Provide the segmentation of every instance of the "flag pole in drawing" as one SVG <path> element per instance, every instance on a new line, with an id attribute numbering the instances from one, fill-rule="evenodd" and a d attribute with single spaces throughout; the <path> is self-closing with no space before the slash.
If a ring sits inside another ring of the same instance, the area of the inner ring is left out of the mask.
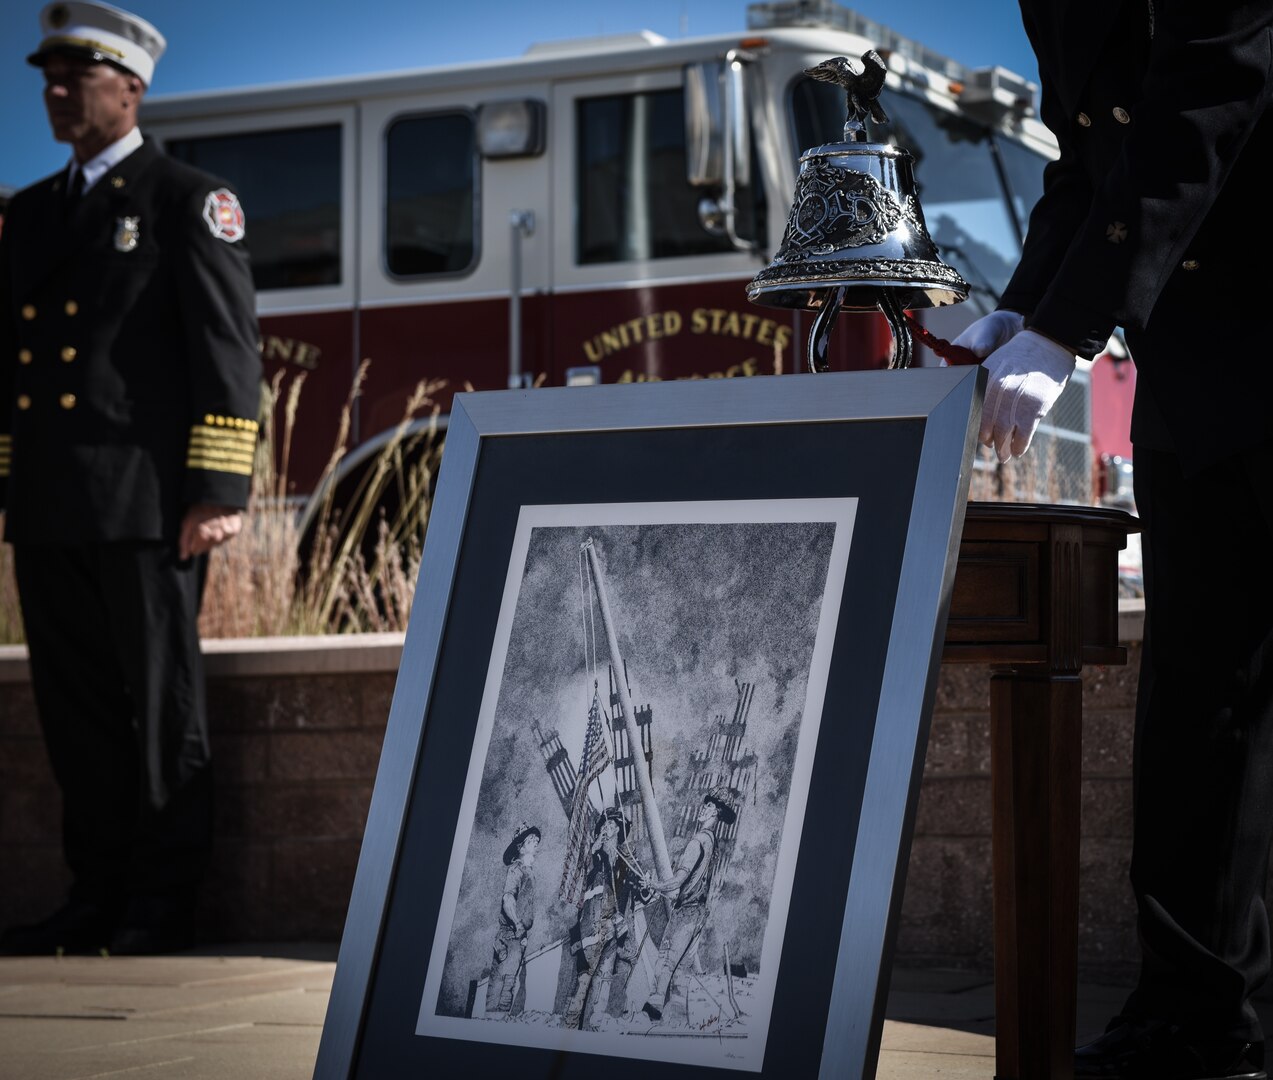
<path id="1" fill-rule="evenodd" d="M 617 634 L 609 603 L 608 595 L 595 544 L 590 536 L 580 545 L 587 557 L 608 646 L 611 666 L 614 671 L 621 711 L 631 747 L 641 748 L 642 740 L 625 674 L 625 669 L 618 645 Z M 638 767 L 634 770 L 648 827 L 648 836 L 658 880 L 663 881 L 671 877 L 673 873 L 659 809 L 654 796 L 652 781 L 647 768 Z"/>

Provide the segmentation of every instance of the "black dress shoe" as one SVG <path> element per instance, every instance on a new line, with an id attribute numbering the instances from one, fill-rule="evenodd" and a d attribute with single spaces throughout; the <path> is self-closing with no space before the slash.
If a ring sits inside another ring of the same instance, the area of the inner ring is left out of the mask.
<path id="1" fill-rule="evenodd" d="M 99 906 L 73 900 L 41 922 L 7 928 L 0 936 L 0 956 L 33 956 L 66 954 L 97 955 L 107 948 L 115 930 L 115 912 Z"/>
<path id="2" fill-rule="evenodd" d="M 1251 1043 L 1225 1039 L 1204 1041 L 1187 1040 L 1176 1026 L 1160 1021 L 1143 1022 L 1117 1018 L 1099 1039 L 1075 1050 L 1075 1080 L 1106 1078 L 1110 1080 L 1266 1080 L 1263 1043 Z"/>

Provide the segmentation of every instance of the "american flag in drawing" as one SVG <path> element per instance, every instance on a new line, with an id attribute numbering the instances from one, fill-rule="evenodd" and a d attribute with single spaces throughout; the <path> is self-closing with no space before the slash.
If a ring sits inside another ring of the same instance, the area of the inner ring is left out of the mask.
<path id="1" fill-rule="evenodd" d="M 573 798 L 566 850 L 559 893 L 565 903 L 578 903 L 588 864 L 589 834 L 594 816 L 588 797 L 588 789 L 603 774 L 612 759 L 604 734 L 599 693 L 594 685 L 594 696 L 589 711 L 583 750 Z"/>

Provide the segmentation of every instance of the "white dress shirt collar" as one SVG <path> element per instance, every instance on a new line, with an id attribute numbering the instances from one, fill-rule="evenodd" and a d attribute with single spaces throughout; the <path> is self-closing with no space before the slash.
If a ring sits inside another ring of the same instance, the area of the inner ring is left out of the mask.
<path id="1" fill-rule="evenodd" d="M 103 175 L 138 149 L 143 144 L 143 138 L 139 128 L 135 126 L 129 133 L 104 149 L 88 161 L 79 165 L 72 156 L 67 176 L 68 184 L 73 181 L 77 171 L 82 171 L 84 175 L 84 189 L 86 193 Z"/>

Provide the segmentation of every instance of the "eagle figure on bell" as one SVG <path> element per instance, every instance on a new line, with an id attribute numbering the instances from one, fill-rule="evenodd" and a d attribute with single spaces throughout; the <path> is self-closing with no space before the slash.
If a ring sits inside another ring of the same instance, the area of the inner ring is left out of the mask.
<path id="1" fill-rule="evenodd" d="M 854 125 L 854 129 L 864 131 L 864 117 L 869 116 L 875 123 L 888 124 L 888 117 L 878 100 L 888 70 L 885 62 L 875 50 L 867 50 L 858 62 L 842 56 L 834 57 L 805 70 L 804 74 L 816 80 L 835 84 L 845 90 L 847 113 L 845 141 L 858 141 L 849 137 L 850 125 Z"/>

